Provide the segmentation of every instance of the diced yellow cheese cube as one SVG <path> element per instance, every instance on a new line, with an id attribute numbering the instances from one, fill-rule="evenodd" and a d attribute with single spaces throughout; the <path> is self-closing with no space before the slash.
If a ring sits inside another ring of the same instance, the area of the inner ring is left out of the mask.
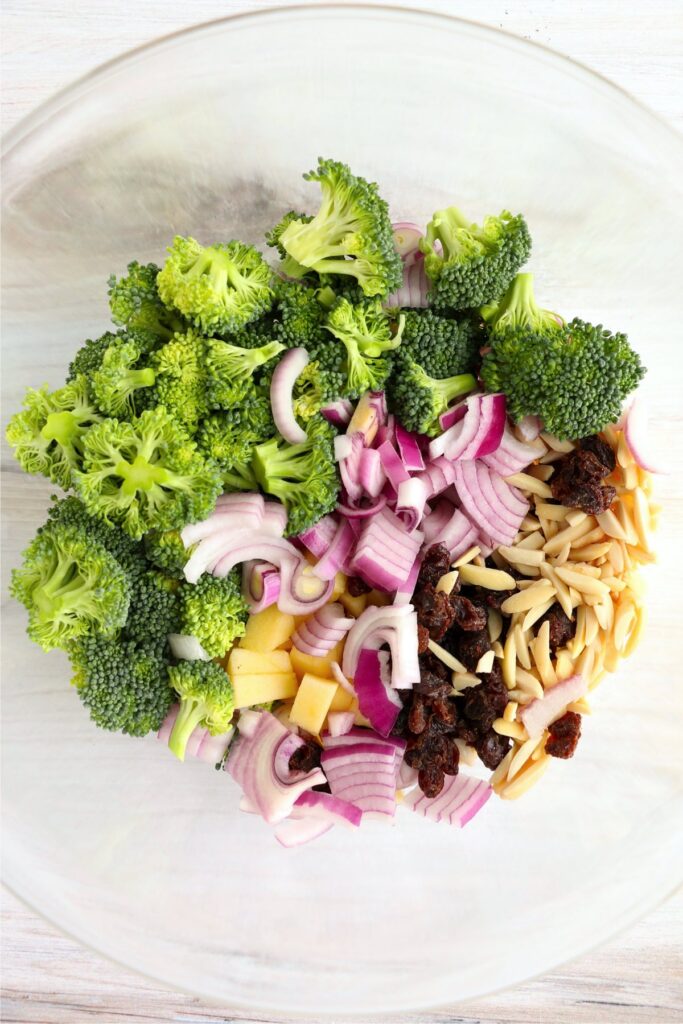
<path id="1" fill-rule="evenodd" d="M 310 674 L 305 674 L 300 685 L 290 713 L 290 720 L 307 731 L 316 735 L 320 734 L 338 685 L 332 681 Z"/>
<path id="2" fill-rule="evenodd" d="M 284 673 L 291 674 L 293 670 L 288 651 L 277 650 L 265 653 L 236 647 L 230 653 L 227 666 L 230 675 L 243 674 L 271 674 Z"/>
<path id="3" fill-rule="evenodd" d="M 356 618 L 359 617 L 366 607 L 368 602 L 368 594 L 362 594 L 358 596 L 353 596 L 346 592 L 340 596 L 340 601 L 348 615 Z"/>
<path id="4" fill-rule="evenodd" d="M 354 697 L 340 686 L 338 686 L 329 708 L 330 711 L 346 711 L 351 709 L 354 704 Z"/>
<path id="5" fill-rule="evenodd" d="M 331 662 L 340 662 L 343 651 L 343 640 L 323 657 L 316 657 L 302 653 L 294 646 L 289 653 L 293 670 L 300 679 L 308 673 L 325 678 L 333 678 L 331 666 Z"/>
<path id="6" fill-rule="evenodd" d="M 291 636 L 295 627 L 294 616 L 281 612 L 276 605 L 272 605 L 262 611 L 251 615 L 247 621 L 245 635 L 240 639 L 239 647 L 263 653 L 274 651 Z"/>
<path id="7" fill-rule="evenodd" d="M 274 700 L 281 700 L 294 697 L 297 693 L 298 683 L 296 676 L 292 673 L 288 674 L 283 673 L 277 674 L 238 674 L 231 677 L 233 685 L 235 708 L 249 707 L 253 705 L 267 703 Z"/>

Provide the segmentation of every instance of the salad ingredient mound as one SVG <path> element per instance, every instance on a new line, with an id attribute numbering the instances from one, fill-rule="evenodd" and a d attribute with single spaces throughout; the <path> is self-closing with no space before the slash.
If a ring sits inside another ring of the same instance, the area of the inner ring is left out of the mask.
<path id="1" fill-rule="evenodd" d="M 591 689 L 636 647 L 644 622 L 639 566 L 653 561 L 651 533 L 657 522 L 641 404 L 622 409 L 646 372 L 625 335 L 544 309 L 535 300 L 532 275 L 522 271 L 532 246 L 525 218 L 506 211 L 473 224 L 455 206 L 436 212 L 427 225 L 392 221 L 377 187 L 338 162 L 324 159 L 306 178 L 320 192 L 309 213 L 287 212 L 267 236 L 275 261 L 240 240 L 173 239 L 163 266 L 134 262 L 108 285 L 113 330 L 83 342 L 58 390 L 29 389 L 6 434 L 21 467 L 63 488 L 13 574 L 11 591 L 28 611 L 28 636 L 44 649 L 62 648 L 71 660 L 75 692 L 97 726 L 135 736 L 156 733 L 180 761 L 193 759 L 222 767 L 242 791 L 240 808 L 268 822 L 282 846 L 298 847 L 337 826 L 356 830 L 370 819 L 392 821 L 399 807 L 462 828 L 494 794 L 512 800 L 528 790 L 553 762 L 576 753 Z"/>

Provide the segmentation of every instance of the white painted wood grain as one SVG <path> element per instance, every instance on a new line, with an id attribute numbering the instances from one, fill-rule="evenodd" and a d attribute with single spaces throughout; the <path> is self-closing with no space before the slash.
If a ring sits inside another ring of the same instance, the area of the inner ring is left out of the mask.
<path id="1" fill-rule="evenodd" d="M 612 943 L 547 976 L 485 1000 L 411 1017 L 415 1023 L 449 1024 L 634 1024 L 683 1022 L 683 896 L 679 895 Z M 411 0 L 414 7 L 447 12 L 495 26 L 561 51 L 611 79 L 676 127 L 683 131 L 683 3 L 679 0 L 533 0 Z M 2 126 L 6 129 L 58 89 L 102 62 L 132 47 L 191 24 L 247 10 L 278 5 L 276 0 L 67 0 L 4 0 L 2 7 L 2 53 L 4 80 L 1 103 Z M 2 900 L 2 1021 L 6 1024 L 76 1024 L 89 1020 L 127 1024 L 263 1020 L 166 991 L 104 960 L 61 935 L 6 893 Z"/>

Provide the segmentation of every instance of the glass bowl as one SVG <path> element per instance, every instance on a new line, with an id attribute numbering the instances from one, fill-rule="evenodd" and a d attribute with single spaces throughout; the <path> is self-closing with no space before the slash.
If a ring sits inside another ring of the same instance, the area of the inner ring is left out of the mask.
<path id="1" fill-rule="evenodd" d="M 650 627 L 637 656 L 600 687 L 575 760 L 555 763 L 537 788 L 516 804 L 494 800 L 462 833 L 399 813 L 396 828 L 368 827 L 356 836 L 337 829 L 309 847 L 285 852 L 261 822 L 239 812 L 231 780 L 201 764 L 178 764 L 153 736 L 138 741 L 94 729 L 71 689 L 65 657 L 43 654 L 26 639 L 24 612 L 6 598 L 7 575 L 44 513 L 51 487 L 20 472 L 5 449 L 3 547 L 4 879 L 15 893 L 81 942 L 159 981 L 253 1011 L 366 1016 L 475 997 L 540 973 L 602 941 L 655 905 L 680 879 L 681 728 L 679 622 L 682 446 L 675 440 L 680 414 L 681 239 L 683 235 L 682 140 L 611 84 L 553 53 L 482 26 L 404 9 L 340 5 L 272 11 L 226 19 L 173 36 L 110 63 L 55 97 L 9 132 L 4 163 L 4 417 L 16 409 L 25 386 L 62 382 L 70 356 L 85 337 L 101 334 L 108 322 L 106 279 L 133 258 L 160 261 L 173 233 L 191 233 L 206 241 L 239 237 L 257 243 L 284 211 L 315 204 L 316 191 L 300 178 L 320 154 L 333 156 L 380 183 L 396 218 L 423 221 L 439 206 L 455 201 L 475 218 L 503 207 L 526 212 L 533 236 L 537 294 L 544 305 L 628 331 L 648 363 L 656 439 L 666 448 L 673 472 L 658 485 L 664 512 L 659 544 L 663 558 L 650 575 Z"/>

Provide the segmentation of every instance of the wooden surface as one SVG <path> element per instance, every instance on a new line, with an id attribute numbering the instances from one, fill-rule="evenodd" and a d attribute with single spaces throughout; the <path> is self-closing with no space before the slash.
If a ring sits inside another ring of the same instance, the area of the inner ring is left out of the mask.
<path id="1" fill-rule="evenodd" d="M 489 999 L 411 1017 L 416 1022 L 526 1024 L 639 1024 L 644 1021 L 672 1024 L 683 1020 L 683 896 L 678 895 L 610 944 L 546 976 Z M 448 12 L 495 26 L 561 51 L 610 78 L 679 129 L 683 131 L 683 3 L 679 0 L 651 0 L 647 5 L 635 0 L 537 0 L 523 3 L 511 0 L 413 0 L 412 6 Z M 7 894 L 2 895 L 2 1021 L 6 1024 L 77 1024 L 91 1020 L 129 1024 L 147 1022 L 210 1022 L 265 1019 L 207 1005 L 194 998 L 169 992 L 106 961 L 63 936 Z M 69 81 L 122 51 L 189 24 L 241 11 L 277 4 L 234 0 L 71 0 L 5 0 L 2 7 L 4 84 L 1 113 L 4 130 Z"/>

